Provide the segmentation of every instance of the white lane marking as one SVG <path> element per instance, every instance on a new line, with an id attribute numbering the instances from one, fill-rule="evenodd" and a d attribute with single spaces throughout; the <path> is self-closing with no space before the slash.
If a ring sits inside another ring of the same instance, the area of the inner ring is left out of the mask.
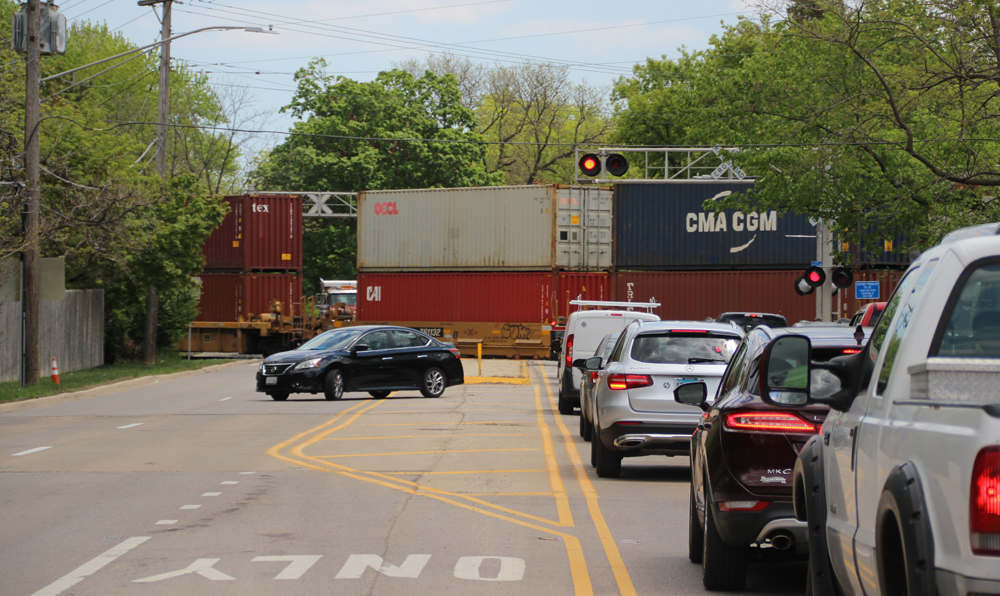
<path id="1" fill-rule="evenodd" d="M 219 496 L 223 493 L 219 492 L 207 492 L 200 495 L 203 497 L 214 497 Z"/>
<path id="2" fill-rule="evenodd" d="M 46 587 L 36 592 L 31 596 L 55 596 L 70 588 L 107 565 L 130 550 L 147 541 L 151 537 L 132 537 L 88 562 Z"/>
<path id="3" fill-rule="evenodd" d="M 180 507 L 181 510 L 192 510 L 200 508 L 202 506 L 199 504 L 194 504 L 190 505 L 185 505 Z"/>
<path id="4" fill-rule="evenodd" d="M 145 423 L 135 423 L 127 425 L 123 426 L 117 428 L 119 429 L 127 429 L 132 428 L 143 425 Z"/>
<path id="5" fill-rule="evenodd" d="M 199 559 L 184 569 L 135 580 L 132 583 L 147 583 L 160 581 L 194 573 L 210 580 L 216 581 L 235 580 L 235 578 L 215 569 L 214 564 L 221 560 L 217 558 Z"/>
<path id="6" fill-rule="evenodd" d="M 46 450 L 51 448 L 51 446 L 44 446 L 28 450 L 13 454 L 12 456 L 23 456 L 34 453 Z"/>
<path id="7" fill-rule="evenodd" d="M 243 475 L 251 475 L 257 473 L 253 471 L 244 471 L 246 472 L 241 472 L 238 474 Z"/>
<path id="8" fill-rule="evenodd" d="M 233 399 L 232 397 L 228 397 L 219 400 L 220 402 L 229 400 Z"/>
<path id="9" fill-rule="evenodd" d="M 463 557 L 459 559 L 454 569 L 454 577 L 460 579 L 484 581 L 519 581 L 523 579 L 526 566 L 525 561 L 519 558 L 490 556 L 477 556 L 475 557 Z M 495 578 L 481 577 L 480 570 L 482 563 L 489 559 L 500 561 L 500 570 Z"/>
<path id="10" fill-rule="evenodd" d="M 221 485 L 234 485 L 238 484 L 238 481 L 225 481 L 221 482 Z"/>
<path id="11" fill-rule="evenodd" d="M 158 520 L 155 525 L 171 525 L 175 524 L 179 521 L 177 520 Z"/>
<path id="12" fill-rule="evenodd" d="M 300 579 L 323 555 L 303 555 L 301 556 L 259 556 L 252 559 L 252 562 L 289 562 L 289 565 L 274 578 L 276 580 L 293 580 Z"/>
<path id="13" fill-rule="evenodd" d="M 401 578 L 418 578 L 420 573 L 432 555 L 409 555 L 399 567 L 385 562 L 378 555 L 368 554 L 366 555 L 351 555 L 334 579 L 360 579 L 367 569 L 371 568 L 386 576 Z"/>

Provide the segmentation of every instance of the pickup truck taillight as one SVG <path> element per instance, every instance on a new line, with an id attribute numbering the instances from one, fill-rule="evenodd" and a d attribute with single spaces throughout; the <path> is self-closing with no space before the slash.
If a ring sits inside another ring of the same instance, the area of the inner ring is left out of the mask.
<path id="1" fill-rule="evenodd" d="M 570 334 L 566 339 L 565 347 L 566 351 L 566 360 L 565 365 L 567 369 L 572 368 L 573 354 L 574 334 Z"/>
<path id="2" fill-rule="evenodd" d="M 992 446 L 981 450 L 977 455 L 973 469 L 970 496 L 970 535 L 973 554 L 1000 556 L 1000 446 Z"/>
<path id="3" fill-rule="evenodd" d="M 611 390 L 620 390 L 633 389 L 652 386 L 653 382 L 651 376 L 647 375 L 621 374 L 613 374 L 608 376 L 608 385 Z"/>

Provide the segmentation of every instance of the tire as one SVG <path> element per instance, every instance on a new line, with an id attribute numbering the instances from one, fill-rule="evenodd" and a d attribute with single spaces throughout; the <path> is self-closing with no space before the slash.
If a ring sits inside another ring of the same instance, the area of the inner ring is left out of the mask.
<path id="1" fill-rule="evenodd" d="M 595 428 L 592 423 L 591 428 L 592 441 L 591 439 L 590 462 L 592 467 L 596 468 L 597 463 L 596 456 L 597 443 L 599 442 L 599 434 L 597 433 Z"/>
<path id="2" fill-rule="evenodd" d="M 385 399 L 392 392 L 387 390 L 381 390 L 377 391 L 369 391 L 369 393 L 373 398 L 378 399 Z"/>
<path id="3" fill-rule="evenodd" d="M 442 395 L 447 385 L 443 370 L 433 367 L 426 370 L 423 375 L 420 388 L 421 394 L 427 398 L 436 398 Z"/>
<path id="4" fill-rule="evenodd" d="M 278 401 L 286 401 L 290 394 L 287 392 L 274 392 L 268 394 L 273 400 Z"/>
<path id="5" fill-rule="evenodd" d="M 692 563 L 701 564 L 703 559 L 704 539 L 703 529 L 697 514 L 696 499 L 693 475 L 692 476 L 689 506 L 689 559 Z"/>
<path id="6" fill-rule="evenodd" d="M 717 530 L 711 504 L 706 500 L 704 513 L 705 519 L 703 537 L 703 553 L 702 557 L 703 573 L 703 586 L 710 591 L 741 591 L 745 588 L 749 550 L 749 546 L 729 546 L 723 542 Z"/>
<path id="7" fill-rule="evenodd" d="M 796 518 L 807 523 L 809 553 L 808 576 L 807 587 L 813 596 L 835 596 L 843 593 L 838 584 L 830 562 L 826 537 L 827 504 L 824 484 L 823 461 L 821 436 L 817 435 L 809 440 L 803 448 L 796 460 L 793 475 L 793 502 Z"/>
<path id="8" fill-rule="evenodd" d="M 604 478 L 618 478 L 621 474 L 622 455 L 618 452 L 612 451 L 605 447 L 599 436 L 595 436 L 592 441 L 592 445 L 595 445 L 596 465 L 597 476 Z"/>
<path id="9" fill-rule="evenodd" d="M 888 586 L 882 593 L 888 596 L 937 596 L 933 535 L 921 481 L 915 464 L 908 462 L 895 467 L 888 476 L 878 506 L 876 518 L 876 550 L 878 578 L 881 586 Z"/>
<path id="10" fill-rule="evenodd" d="M 558 399 L 558 410 L 561 415 L 572 415 L 574 407 L 569 400 L 564 398 L 560 395 Z"/>
<path id="11" fill-rule="evenodd" d="M 333 369 L 328 372 L 324 380 L 324 395 L 327 400 L 338 400 L 342 399 L 344 391 L 344 374 L 338 369 Z"/>
<path id="12" fill-rule="evenodd" d="M 581 412 L 579 418 L 579 436 L 585 440 L 586 440 L 586 429 L 587 425 L 586 422 L 586 418 L 583 414 L 582 407 Z"/>
<path id="13" fill-rule="evenodd" d="M 593 435 L 593 426 L 589 419 L 584 415 L 581 409 L 581 417 L 584 421 L 584 432 L 583 439 L 588 442 L 592 441 Z"/>

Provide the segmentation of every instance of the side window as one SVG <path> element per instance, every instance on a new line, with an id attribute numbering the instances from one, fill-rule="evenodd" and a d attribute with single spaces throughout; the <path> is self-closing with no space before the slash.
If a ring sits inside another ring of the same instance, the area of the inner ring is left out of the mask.
<path id="1" fill-rule="evenodd" d="M 911 270 L 901 281 L 899 285 L 887 304 L 873 331 L 869 340 L 870 349 L 869 353 L 872 365 L 877 361 L 878 357 L 881 352 L 888 333 L 888 328 L 892 321 L 901 301 L 902 297 L 909 295 L 916 277 L 915 270 Z"/>
<path id="2" fill-rule="evenodd" d="M 717 399 L 721 399 L 725 396 L 732 390 L 734 386 L 738 387 L 739 385 L 737 381 L 740 376 L 743 369 L 746 358 L 747 348 L 747 344 L 743 341 L 727 368 L 726 372 L 718 390 Z"/>
<path id="3" fill-rule="evenodd" d="M 607 362 L 617 362 L 621 361 L 622 356 L 628 334 L 628 328 L 619 337 L 611 354 Z"/>
<path id="4" fill-rule="evenodd" d="M 930 356 L 944 356 L 966 358 L 1000 358 L 1000 264 L 993 263 L 981 266 L 970 275 L 964 285 L 958 300 L 954 304 L 950 313 L 946 313 L 944 318 L 948 321 L 940 340 L 940 344 L 936 350 L 932 348 Z"/>
<path id="5" fill-rule="evenodd" d="M 898 320 L 886 347 L 886 355 L 879 376 L 877 387 L 877 393 L 882 394 L 886 387 L 899 349 L 913 320 L 913 314 L 921 298 L 929 280 L 936 268 L 939 260 L 932 260 L 925 265 L 915 283 L 907 296 L 899 298 L 900 303 L 905 297 L 905 303 L 899 309 Z M 888 323 L 890 317 L 887 306 L 878 321 Z"/>
<path id="6" fill-rule="evenodd" d="M 368 345 L 370 351 L 389 349 L 388 333 L 385 331 L 374 331 L 365 335 L 360 339 L 360 343 L 364 343 Z"/>
<path id="7" fill-rule="evenodd" d="M 395 347 L 399 348 L 416 347 L 422 347 L 428 343 L 428 338 L 417 333 L 411 331 L 391 330 L 392 336 Z"/>

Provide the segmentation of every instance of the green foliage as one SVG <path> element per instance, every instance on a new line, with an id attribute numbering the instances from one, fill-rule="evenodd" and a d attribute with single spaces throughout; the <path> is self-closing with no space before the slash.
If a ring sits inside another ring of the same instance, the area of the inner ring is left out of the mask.
<path id="1" fill-rule="evenodd" d="M 320 293 L 319 279 L 356 279 L 356 248 L 357 244 L 356 223 L 355 219 L 328 218 L 306 218 L 304 222 L 303 239 L 303 290 L 306 296 Z"/>
<path id="2" fill-rule="evenodd" d="M 986 49 L 994 6 L 966 1 L 955 3 L 881 0 L 854 5 L 828 1 L 795 3 L 789 20 L 777 23 L 742 20 L 712 39 L 712 49 L 684 54 L 677 60 L 649 60 L 616 85 L 613 97 L 621 113 L 616 138 L 621 142 L 680 145 L 739 146 L 741 150 L 723 155 L 758 179 L 753 194 L 732 197 L 712 208 L 761 206 L 827 218 L 846 240 L 882 239 L 905 233 L 912 247 L 927 246 L 955 227 L 1000 219 L 1000 206 L 991 200 L 1000 181 L 997 111 L 996 54 Z"/>

